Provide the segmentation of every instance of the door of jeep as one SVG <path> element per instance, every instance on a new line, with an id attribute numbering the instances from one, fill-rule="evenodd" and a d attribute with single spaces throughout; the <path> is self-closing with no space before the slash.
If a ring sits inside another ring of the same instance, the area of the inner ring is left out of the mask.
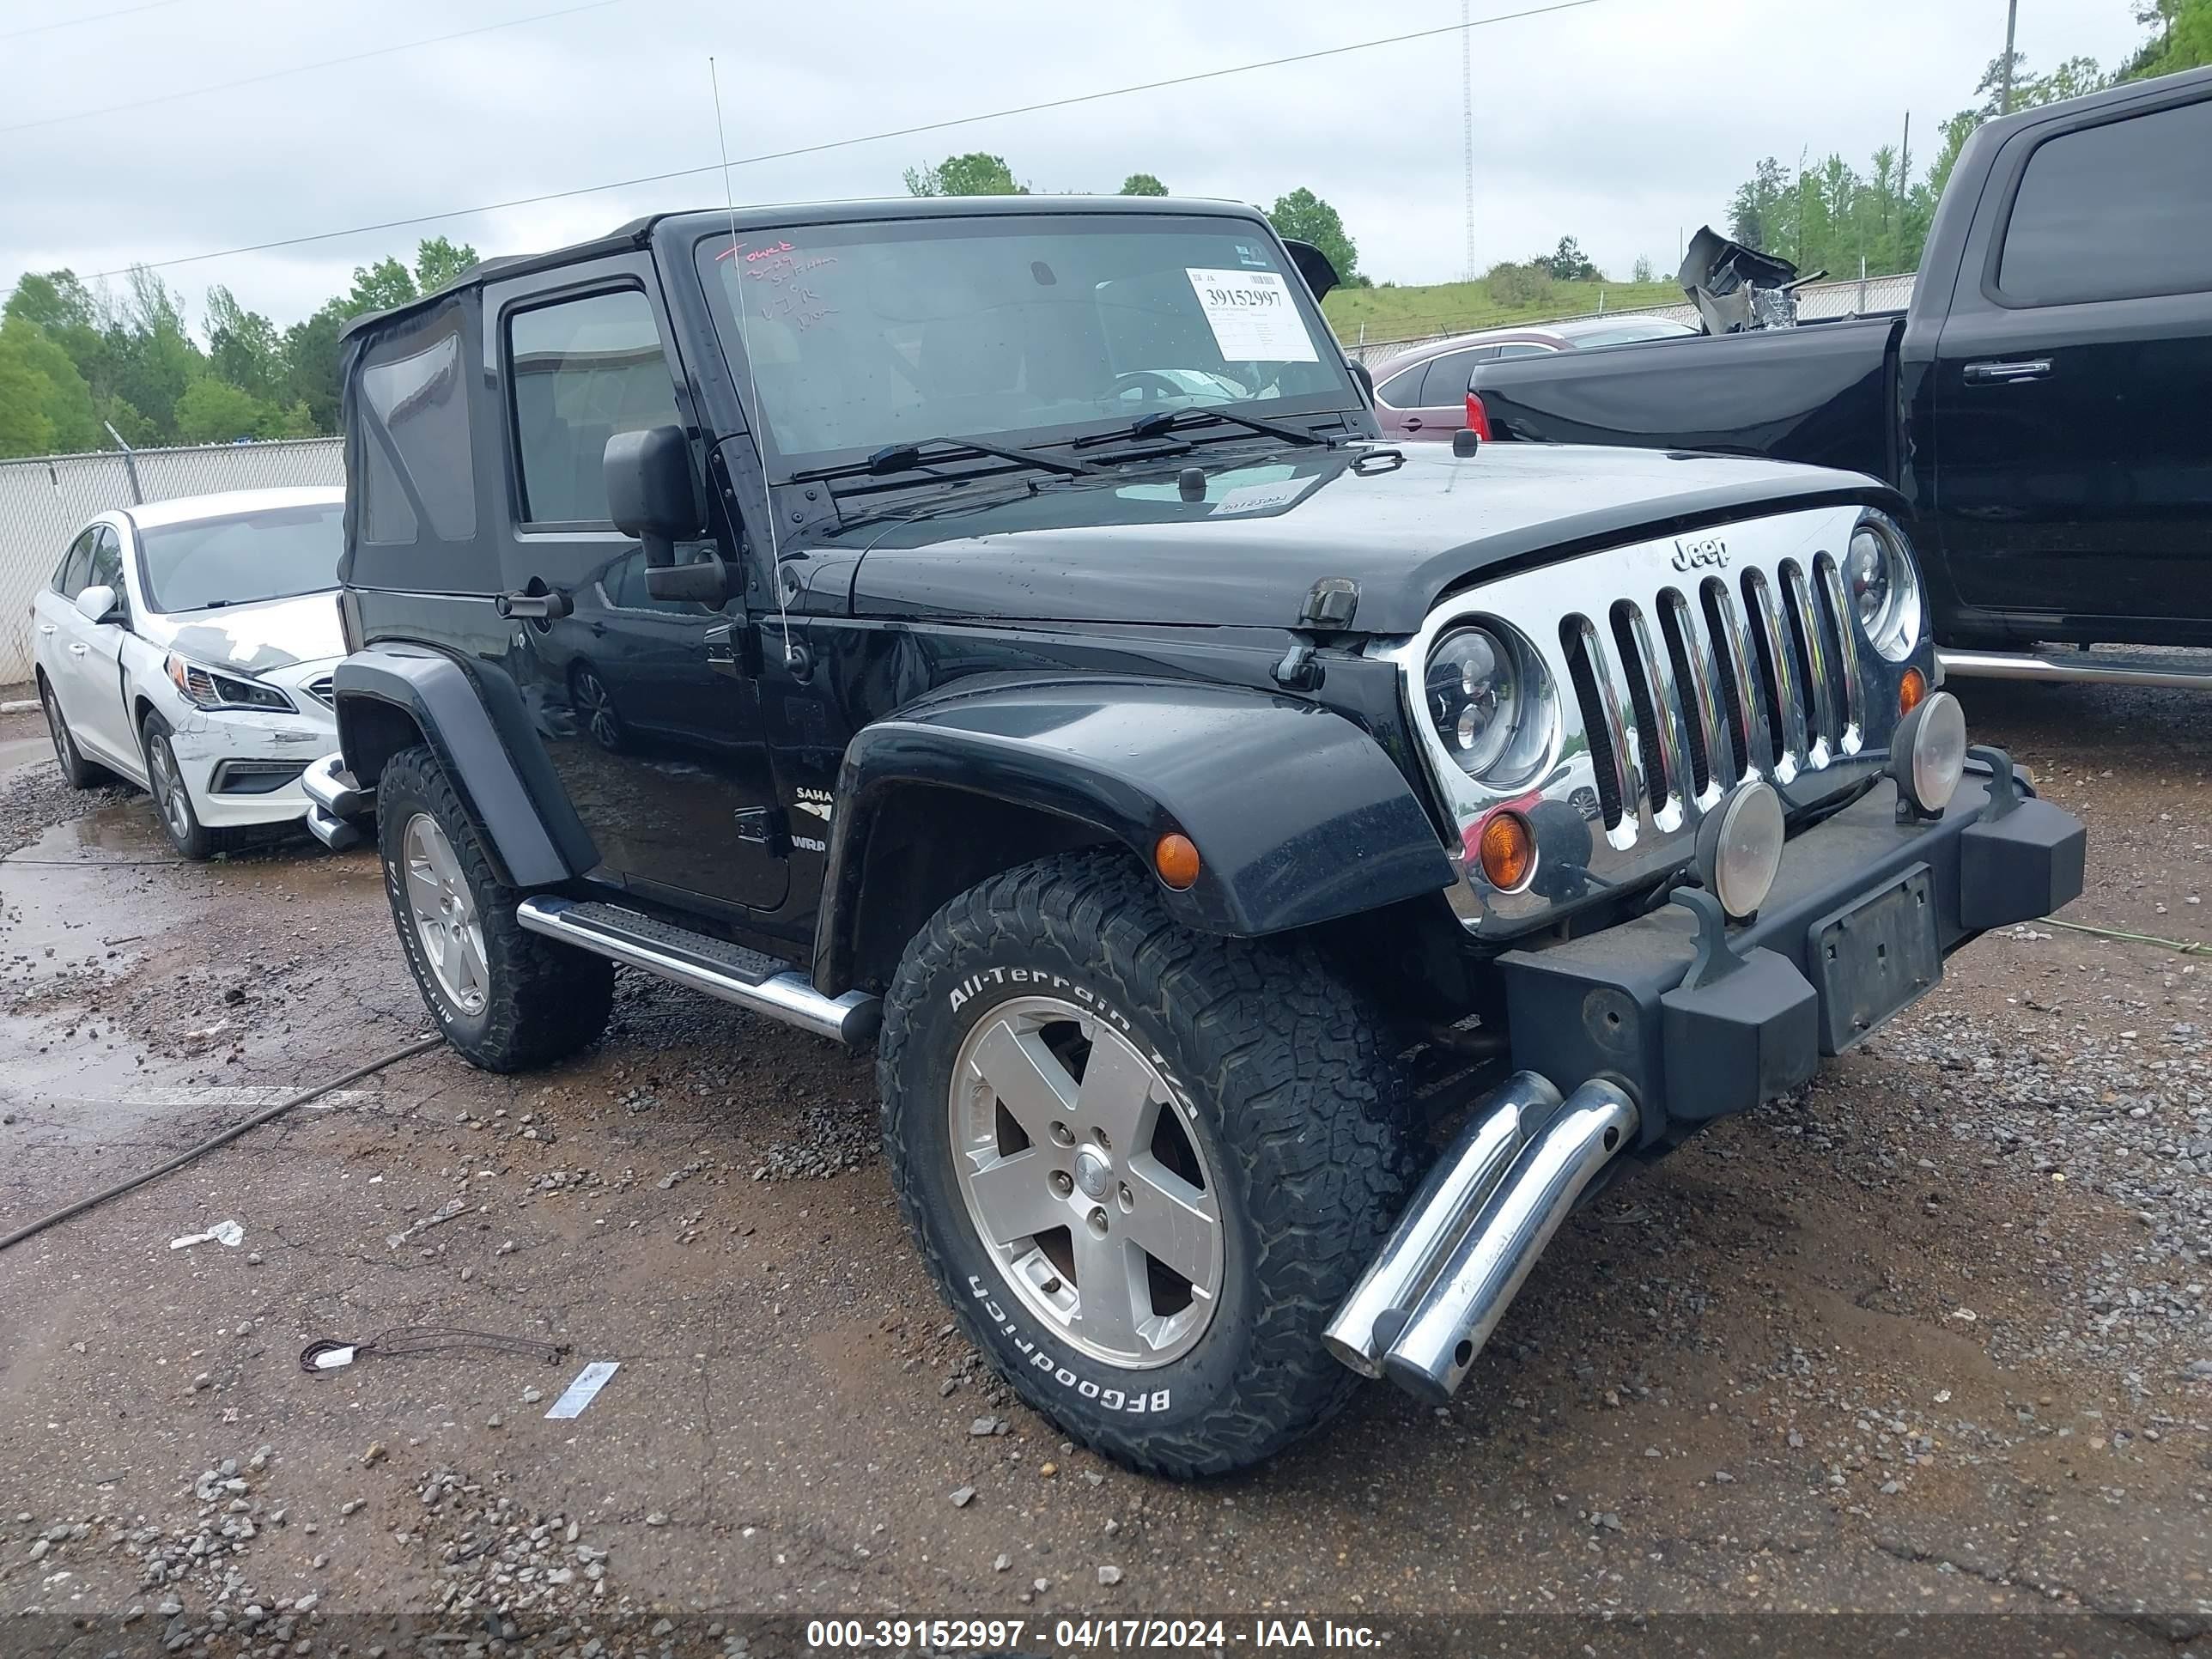
<path id="1" fill-rule="evenodd" d="M 780 906 L 788 884 L 788 860 L 763 829 L 775 821 L 771 775 L 756 682 L 732 673 L 730 633 L 744 626 L 741 597 L 718 606 L 652 599 L 640 580 L 639 544 L 611 524 L 602 471 L 605 441 L 618 433 L 668 424 L 699 430 L 653 270 L 645 255 L 623 255 L 564 269 L 556 277 L 486 286 L 486 357 L 503 394 L 509 508 L 501 542 L 501 576 L 517 617 L 509 628 L 510 659 L 556 772 L 604 861 L 599 874 L 647 896 L 763 911 Z M 717 501 L 708 536 L 723 559 L 743 568 L 743 531 Z"/>

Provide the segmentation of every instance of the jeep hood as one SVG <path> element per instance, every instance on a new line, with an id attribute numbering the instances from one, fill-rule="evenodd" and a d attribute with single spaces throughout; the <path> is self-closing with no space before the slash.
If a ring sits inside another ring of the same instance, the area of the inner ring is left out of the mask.
<path id="1" fill-rule="evenodd" d="M 1366 445 L 1334 452 L 1274 450 L 1261 461 L 1193 453 L 1208 470 L 1204 499 L 1184 501 L 1173 467 L 1129 477 L 1042 482 L 1032 494 L 995 481 L 970 495 L 941 492 L 898 509 L 907 516 L 855 528 L 838 542 L 866 549 L 852 569 L 851 611 L 860 617 L 1291 627 L 1316 580 L 1346 576 L 1360 586 L 1354 629 L 1382 635 L 1413 633 L 1440 595 L 1483 573 L 1731 520 L 1847 500 L 1898 505 L 1883 485 L 1862 476 L 1745 457 L 1510 443 L 1487 444 L 1462 459 L 1443 444 Z"/>

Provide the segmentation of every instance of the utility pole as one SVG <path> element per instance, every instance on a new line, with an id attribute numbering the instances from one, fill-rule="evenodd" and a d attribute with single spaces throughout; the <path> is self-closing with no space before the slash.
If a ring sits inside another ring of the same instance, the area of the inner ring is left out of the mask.
<path id="1" fill-rule="evenodd" d="M 2015 32 L 2018 0 L 2008 0 L 2008 25 L 2002 69 L 2002 87 L 2001 99 L 2001 115 L 2008 115 L 2012 109 Z"/>
<path id="2" fill-rule="evenodd" d="M 1474 151 L 1473 122 L 1470 0 L 1461 0 L 1461 27 L 1462 57 L 1464 222 L 1466 280 L 1470 283 L 1476 281 Z"/>

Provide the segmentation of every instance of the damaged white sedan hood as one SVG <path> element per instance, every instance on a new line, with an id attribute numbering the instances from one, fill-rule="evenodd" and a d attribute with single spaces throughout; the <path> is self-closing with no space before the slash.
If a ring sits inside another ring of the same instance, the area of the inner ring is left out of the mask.
<path id="1" fill-rule="evenodd" d="M 226 667 L 255 676 L 346 653 L 335 590 L 277 599 L 150 617 L 141 630 L 149 641 L 211 667 Z"/>

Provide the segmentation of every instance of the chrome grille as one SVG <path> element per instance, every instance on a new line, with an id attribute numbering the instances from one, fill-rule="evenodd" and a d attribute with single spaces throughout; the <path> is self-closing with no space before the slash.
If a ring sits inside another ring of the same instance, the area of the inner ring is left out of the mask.
<path id="1" fill-rule="evenodd" d="M 1745 777 L 1771 781 L 1794 811 L 1856 787 L 1885 764 L 1902 674 L 1910 665 L 1931 674 L 1930 647 L 1923 637 L 1907 664 L 1892 664 L 1859 640 L 1836 563 L 1863 510 L 1850 507 L 1814 508 L 1727 526 L 1681 544 L 1665 538 L 1491 581 L 1438 609 L 1415 639 L 1396 647 L 1425 757 L 1464 831 L 1500 805 L 1550 815 L 1537 877 L 1523 892 L 1495 892 L 1473 870 L 1454 902 L 1478 931 L 1509 933 L 1690 860 L 1697 823 Z M 1534 778 L 1492 790 L 1461 773 L 1425 719 L 1419 686 L 1429 653 L 1452 627 L 1476 621 L 1516 629 L 1543 657 L 1560 690 L 1562 728 L 1557 749 Z M 1559 811 L 1570 806 L 1588 827 L 1588 857 L 1559 851 L 1577 839 Z"/>

